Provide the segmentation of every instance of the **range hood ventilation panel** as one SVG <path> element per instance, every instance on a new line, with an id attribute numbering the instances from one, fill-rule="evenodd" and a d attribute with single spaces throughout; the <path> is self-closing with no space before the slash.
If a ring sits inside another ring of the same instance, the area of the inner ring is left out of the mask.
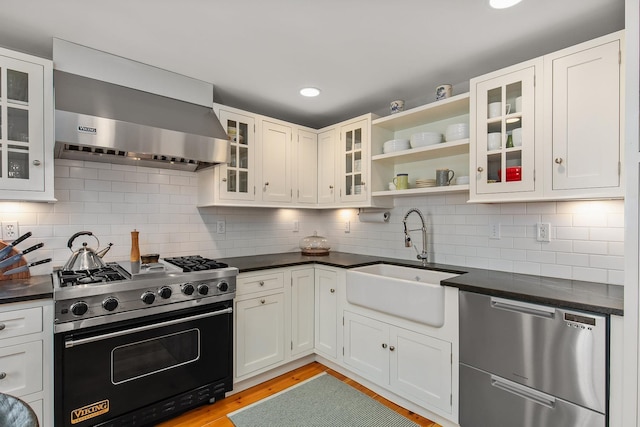
<path id="1" fill-rule="evenodd" d="M 55 158 L 61 158 L 193 171 L 228 161 L 230 153 L 228 137 L 211 108 L 189 103 L 55 70 L 54 79 L 56 106 L 56 135 Z"/>

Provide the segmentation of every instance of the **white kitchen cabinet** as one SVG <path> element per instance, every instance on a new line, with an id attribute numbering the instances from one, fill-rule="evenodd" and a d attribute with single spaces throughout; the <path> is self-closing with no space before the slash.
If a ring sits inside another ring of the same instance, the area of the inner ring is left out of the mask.
<path id="1" fill-rule="evenodd" d="M 536 84 L 536 77 L 542 80 L 542 59 L 539 58 L 482 76 L 471 80 L 471 116 L 473 117 L 471 129 L 472 148 L 471 167 L 474 172 L 470 180 L 472 200 L 490 201 L 540 197 L 542 193 L 541 183 L 536 180 L 536 168 L 540 169 L 537 176 L 541 176 L 541 165 L 538 132 L 541 128 L 542 86 Z M 511 147 L 506 146 L 508 137 L 517 128 L 522 134 L 521 143 L 517 142 Z M 515 177 L 506 175 L 507 168 L 519 167 L 522 175 Z M 490 114 L 490 105 L 501 104 L 497 114 Z M 521 108 L 516 108 L 516 98 L 521 99 Z M 498 137 L 497 144 L 490 139 L 494 136 Z"/>
<path id="2" fill-rule="evenodd" d="M 54 201 L 53 174 L 53 74 L 51 61 L 0 48 L 0 191 L 1 200 Z"/>
<path id="3" fill-rule="evenodd" d="M 297 135 L 295 161 L 293 167 L 296 177 L 295 193 L 297 203 L 311 206 L 315 206 L 318 202 L 318 136 L 316 133 L 301 129 L 297 129 Z"/>
<path id="4" fill-rule="evenodd" d="M 366 201 L 368 190 L 369 153 L 369 138 L 370 118 L 361 118 L 352 122 L 342 125 L 340 129 L 340 147 L 339 151 L 340 155 L 340 200 L 343 202 L 359 202 Z"/>
<path id="5" fill-rule="evenodd" d="M 389 196 L 393 197 L 446 192 L 469 191 L 469 184 L 455 185 L 455 178 L 451 186 L 416 188 L 416 179 L 434 179 L 436 169 L 449 169 L 454 171 L 456 177 L 469 176 L 469 138 L 448 141 L 438 144 L 389 153 L 383 153 L 383 146 L 386 141 L 397 139 L 410 139 L 411 135 L 422 132 L 437 132 L 444 135 L 448 125 L 460 123 L 469 124 L 469 93 L 459 95 L 389 116 L 373 120 L 371 142 L 372 149 L 371 184 L 373 198 Z M 407 173 L 409 177 L 409 188 L 405 190 L 389 190 L 388 185 L 398 173 Z"/>
<path id="6" fill-rule="evenodd" d="M 292 197 L 292 127 L 281 124 L 272 122 L 268 120 L 263 120 L 261 125 L 262 131 L 260 158 L 262 167 L 262 179 L 261 183 L 262 199 L 265 202 L 291 203 Z"/>
<path id="7" fill-rule="evenodd" d="M 218 115 L 223 127 L 228 132 L 230 143 L 230 158 L 228 163 L 219 165 L 205 170 L 198 176 L 199 180 L 200 205 L 232 203 L 238 201 L 253 201 L 255 197 L 255 152 L 256 148 L 255 125 L 255 118 L 232 109 L 225 107 L 218 107 Z"/>
<path id="8" fill-rule="evenodd" d="M 282 271 L 257 274 L 239 275 L 237 281 L 237 288 L 234 313 L 235 335 L 235 377 L 242 377 L 278 364 L 285 360 L 285 302 L 284 275 Z"/>
<path id="9" fill-rule="evenodd" d="M 453 350 L 451 343 L 350 312 L 344 311 L 344 363 L 360 375 L 425 408 L 436 408 L 447 413 L 452 413 Z"/>
<path id="10" fill-rule="evenodd" d="M 623 163 L 622 136 L 622 109 L 624 104 L 621 71 L 623 32 L 618 32 L 491 73 L 471 80 L 471 153 L 471 168 L 476 176 L 471 178 L 470 199 L 476 202 L 618 198 L 623 196 L 621 181 Z M 489 118 L 489 103 L 502 102 L 501 114 Z M 506 178 L 506 167 L 521 166 L 521 177 Z M 488 135 L 492 133 L 498 133 L 502 136 L 499 147 L 491 147 Z M 508 135 L 516 136 L 516 132 L 521 132 L 521 138 L 514 138 L 514 147 L 508 148 L 505 143 Z M 513 110 L 520 96 L 521 110 Z"/>
<path id="11" fill-rule="evenodd" d="M 560 197 L 603 196 L 624 196 L 621 181 L 623 147 L 621 141 L 623 127 L 621 111 L 623 107 L 621 69 L 623 46 L 623 33 L 618 33 L 544 56 L 545 78 L 545 95 L 548 105 L 545 115 L 545 133 L 546 151 L 544 159 L 546 168 L 544 193 Z"/>
<path id="12" fill-rule="evenodd" d="M 324 131 L 318 134 L 318 188 L 317 192 L 318 196 L 318 205 L 334 205 L 336 201 L 337 188 L 336 179 L 336 167 L 337 157 L 336 153 L 337 147 L 336 134 L 336 130 L 332 128 Z"/>
<path id="13" fill-rule="evenodd" d="M 0 306 L 0 392 L 16 396 L 32 406 L 41 426 L 53 426 L 53 320 L 53 301 L 40 301 L 36 302 L 5 304 Z"/>
<path id="14" fill-rule="evenodd" d="M 313 351 L 314 345 L 314 302 L 315 276 L 313 267 L 307 267 L 303 269 L 291 269 L 291 355 L 295 357 L 304 354 L 309 354 Z"/>
<path id="15" fill-rule="evenodd" d="M 336 360 L 338 356 L 338 296 L 339 294 L 338 271 L 316 266 L 315 271 L 315 351 L 320 354 L 333 360 Z"/>

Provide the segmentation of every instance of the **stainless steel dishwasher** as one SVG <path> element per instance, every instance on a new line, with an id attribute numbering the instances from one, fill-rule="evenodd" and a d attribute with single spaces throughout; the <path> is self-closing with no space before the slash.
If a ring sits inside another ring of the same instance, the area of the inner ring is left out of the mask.
<path id="1" fill-rule="evenodd" d="M 572 427 L 603 427 L 607 425 L 608 398 L 608 334 L 607 317 L 599 314 L 557 308 L 460 291 L 460 426 L 465 427 Z"/>

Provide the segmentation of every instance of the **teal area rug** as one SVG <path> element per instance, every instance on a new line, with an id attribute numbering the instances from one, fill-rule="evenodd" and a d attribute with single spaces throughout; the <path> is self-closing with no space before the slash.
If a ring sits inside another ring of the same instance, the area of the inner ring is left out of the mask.
<path id="1" fill-rule="evenodd" d="M 382 427 L 414 427 L 418 425 L 345 383 L 327 374 L 323 373 L 274 395 L 227 415 L 236 427 Z"/>

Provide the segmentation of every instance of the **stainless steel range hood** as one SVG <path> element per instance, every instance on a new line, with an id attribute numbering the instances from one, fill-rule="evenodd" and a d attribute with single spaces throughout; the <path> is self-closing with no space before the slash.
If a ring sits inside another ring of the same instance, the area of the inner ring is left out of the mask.
<path id="1" fill-rule="evenodd" d="M 228 136 L 211 108 L 89 78 L 56 70 L 54 74 L 56 143 L 55 148 L 55 158 L 61 158 L 193 171 L 220 163 L 226 163 L 229 158 L 229 145 Z"/>

